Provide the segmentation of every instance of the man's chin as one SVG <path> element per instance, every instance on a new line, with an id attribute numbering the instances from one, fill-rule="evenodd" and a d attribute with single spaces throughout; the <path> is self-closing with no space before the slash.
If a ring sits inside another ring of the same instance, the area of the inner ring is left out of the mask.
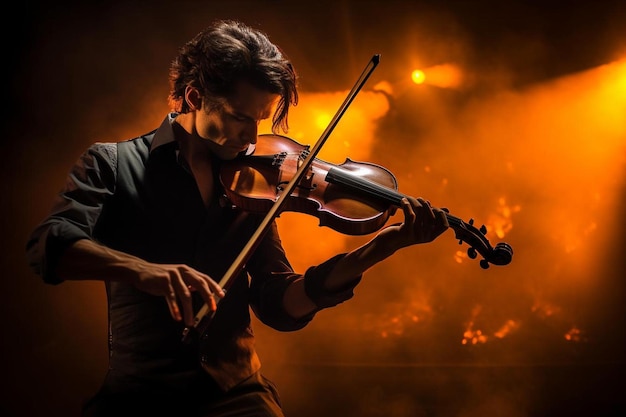
<path id="1" fill-rule="evenodd" d="M 254 153 L 256 146 L 255 144 L 249 144 L 247 149 L 244 151 L 242 153 L 247 156 L 251 155 Z"/>

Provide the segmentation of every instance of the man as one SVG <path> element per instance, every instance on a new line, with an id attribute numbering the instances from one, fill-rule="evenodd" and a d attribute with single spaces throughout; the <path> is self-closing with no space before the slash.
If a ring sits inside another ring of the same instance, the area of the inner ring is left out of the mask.
<path id="1" fill-rule="evenodd" d="M 158 129 L 136 138 L 115 143 L 97 143 L 90 146 L 73 167 L 50 215 L 33 232 L 26 246 L 30 264 L 46 283 L 55 284 L 70 280 L 97 280 L 104 281 L 108 297 L 110 366 L 100 390 L 84 407 L 84 415 L 103 416 L 142 415 L 212 416 L 283 416 L 274 384 L 261 375 L 249 316 L 250 307 L 262 322 L 283 332 L 303 328 L 320 309 L 331 307 L 351 298 L 364 272 L 402 247 L 432 241 L 449 227 L 444 213 L 418 198 L 402 201 L 405 222 L 382 229 L 370 242 L 348 253 L 339 254 L 301 274 L 293 271 L 281 245 L 276 224 L 269 229 L 226 294 L 218 283 L 263 219 L 262 215 L 243 212 L 227 202 L 218 178 L 222 161 L 232 160 L 255 144 L 259 121 L 272 117 L 274 131 L 286 131 L 289 107 L 297 103 L 296 74 L 290 62 L 264 34 L 238 22 L 218 20 L 182 47 L 170 68 L 172 110 Z M 213 316 L 204 332 L 186 344 L 181 341 L 183 330 L 192 326 L 199 307 L 205 303 Z"/>

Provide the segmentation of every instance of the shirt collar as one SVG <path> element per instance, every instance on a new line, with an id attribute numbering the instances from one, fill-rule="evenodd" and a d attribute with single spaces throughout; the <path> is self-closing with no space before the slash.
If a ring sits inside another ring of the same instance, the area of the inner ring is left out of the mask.
<path id="1" fill-rule="evenodd" d="M 150 151 L 151 152 L 160 146 L 170 143 L 175 142 L 175 138 L 173 129 L 172 124 L 175 119 L 179 114 L 175 112 L 170 112 L 167 116 L 163 121 L 159 128 L 156 131 L 152 143 Z"/>

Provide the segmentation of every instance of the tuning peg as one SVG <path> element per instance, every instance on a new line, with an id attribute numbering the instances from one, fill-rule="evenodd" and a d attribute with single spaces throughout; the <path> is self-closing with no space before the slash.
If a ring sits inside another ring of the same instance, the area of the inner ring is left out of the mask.
<path id="1" fill-rule="evenodd" d="M 475 259 L 477 256 L 477 252 L 473 247 L 469 247 L 467 251 L 468 257 L 471 259 Z"/>
<path id="2" fill-rule="evenodd" d="M 474 220 L 475 219 L 471 218 L 468 223 L 470 224 L 468 225 L 473 225 L 474 221 Z"/>
<path id="3" fill-rule="evenodd" d="M 487 233 L 487 229 L 485 225 L 482 225 L 479 230 L 480 230 L 481 233 L 485 234 Z"/>
<path id="4" fill-rule="evenodd" d="M 480 265 L 482 269 L 488 269 L 490 265 L 489 266 L 489 262 L 485 259 L 483 259 L 480 261 Z"/>

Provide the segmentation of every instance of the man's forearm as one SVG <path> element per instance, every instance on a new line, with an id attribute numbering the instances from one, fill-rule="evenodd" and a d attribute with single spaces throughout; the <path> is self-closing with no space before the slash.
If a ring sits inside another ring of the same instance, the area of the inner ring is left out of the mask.
<path id="1" fill-rule="evenodd" d="M 58 263 L 56 272 L 59 277 L 64 280 L 98 280 L 102 281 L 113 280 L 128 280 L 132 279 L 128 271 L 132 269 L 127 267 L 132 264 L 135 268 L 143 262 L 142 260 L 133 256 L 107 247 L 89 239 L 81 239 L 66 248 Z"/>

